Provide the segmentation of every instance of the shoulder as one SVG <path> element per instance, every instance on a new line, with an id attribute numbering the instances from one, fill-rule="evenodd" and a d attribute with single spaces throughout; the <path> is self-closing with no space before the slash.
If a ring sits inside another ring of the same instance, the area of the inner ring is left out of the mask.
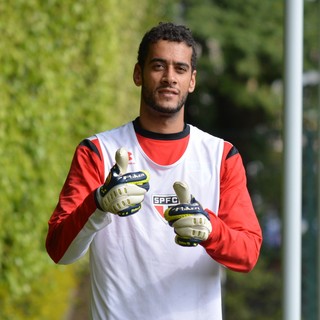
<path id="1" fill-rule="evenodd" d="M 92 136 L 81 141 L 78 146 L 77 149 L 78 152 L 91 152 L 95 154 L 101 159 L 102 157 L 102 153 L 100 144 L 98 139 L 96 136 Z"/>
<path id="2" fill-rule="evenodd" d="M 221 183 L 232 180 L 236 181 L 244 181 L 246 180 L 246 176 L 245 169 L 244 167 L 242 158 L 238 150 L 234 145 L 229 142 L 224 141 L 224 146 L 222 160 L 221 169 L 220 173 Z"/>
<path id="3" fill-rule="evenodd" d="M 94 154 L 99 157 L 100 161 L 102 158 L 102 145 L 106 144 L 107 141 L 111 141 L 115 139 L 117 140 L 118 139 L 122 136 L 127 136 L 129 131 L 133 129 L 132 121 L 121 126 L 112 129 L 97 133 L 94 135 L 86 138 L 81 141 L 78 146 L 77 149 L 78 152 L 89 152 Z"/>
<path id="4" fill-rule="evenodd" d="M 118 127 L 113 128 L 109 130 L 108 130 L 95 134 L 95 137 L 102 140 L 105 139 L 112 139 L 112 137 L 120 137 L 120 136 L 129 134 L 133 129 L 133 124 L 132 122 L 128 122 L 128 123 L 122 125 Z"/>
<path id="5" fill-rule="evenodd" d="M 226 160 L 234 156 L 240 156 L 238 149 L 231 143 L 227 141 L 224 141 L 223 156 L 223 160 Z"/>
<path id="6" fill-rule="evenodd" d="M 190 137 L 199 144 L 211 145 L 215 145 L 221 147 L 223 146 L 224 142 L 225 141 L 221 138 L 208 133 L 194 126 L 189 124 L 190 128 Z"/>
<path id="7" fill-rule="evenodd" d="M 224 161 L 234 156 L 236 156 L 240 157 L 240 155 L 238 149 L 231 143 L 221 138 L 208 133 L 194 126 L 189 124 L 191 134 L 197 139 L 198 139 L 202 140 L 206 142 L 210 140 L 212 143 L 219 144 L 222 148 L 223 149 L 222 156 L 222 161 Z"/>

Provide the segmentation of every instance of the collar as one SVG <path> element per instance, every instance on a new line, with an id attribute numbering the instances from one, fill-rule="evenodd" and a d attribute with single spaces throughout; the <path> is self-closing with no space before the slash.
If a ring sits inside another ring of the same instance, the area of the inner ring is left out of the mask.
<path id="1" fill-rule="evenodd" d="M 178 140 L 187 137 L 190 133 L 190 127 L 189 125 L 185 123 L 184 128 L 181 132 L 174 133 L 170 134 L 165 134 L 149 131 L 142 128 L 140 124 L 139 117 L 137 117 L 133 122 L 134 129 L 136 133 L 144 137 L 156 140 Z"/>

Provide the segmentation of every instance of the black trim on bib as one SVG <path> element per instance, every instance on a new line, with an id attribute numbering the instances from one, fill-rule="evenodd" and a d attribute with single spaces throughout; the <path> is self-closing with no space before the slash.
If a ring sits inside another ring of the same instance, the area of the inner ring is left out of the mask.
<path id="1" fill-rule="evenodd" d="M 80 144 L 80 146 L 83 146 L 88 148 L 92 151 L 97 154 L 100 159 L 101 159 L 101 156 L 98 149 L 94 143 L 92 141 L 88 139 L 84 139 Z"/>
<path id="2" fill-rule="evenodd" d="M 158 133 L 146 130 L 142 128 L 139 121 L 139 117 L 133 121 L 133 123 L 134 129 L 136 133 L 144 137 L 156 140 L 176 140 L 181 139 L 187 137 L 190 133 L 190 126 L 187 124 L 185 124 L 183 131 L 176 133 L 170 134 L 166 134 Z"/>
<path id="3" fill-rule="evenodd" d="M 239 153 L 236 147 L 232 146 L 232 147 L 228 153 L 226 157 L 226 159 L 227 159 Z"/>

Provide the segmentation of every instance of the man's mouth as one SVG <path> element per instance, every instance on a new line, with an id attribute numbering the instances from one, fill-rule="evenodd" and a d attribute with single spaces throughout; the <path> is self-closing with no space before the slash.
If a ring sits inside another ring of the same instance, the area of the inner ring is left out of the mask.
<path id="1" fill-rule="evenodd" d="M 160 95 L 167 96 L 171 96 L 178 95 L 179 93 L 179 91 L 175 89 L 171 88 L 161 88 L 157 90 Z"/>

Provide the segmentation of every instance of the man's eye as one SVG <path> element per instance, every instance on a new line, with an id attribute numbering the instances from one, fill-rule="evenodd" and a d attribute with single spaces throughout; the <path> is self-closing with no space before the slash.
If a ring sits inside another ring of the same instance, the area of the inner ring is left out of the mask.
<path id="1" fill-rule="evenodd" d="M 165 67 L 161 64 L 156 64 L 152 67 L 156 70 L 161 70 Z"/>
<path id="2" fill-rule="evenodd" d="M 179 65 L 176 69 L 178 73 L 183 73 L 187 71 L 186 67 L 180 66 Z"/>

